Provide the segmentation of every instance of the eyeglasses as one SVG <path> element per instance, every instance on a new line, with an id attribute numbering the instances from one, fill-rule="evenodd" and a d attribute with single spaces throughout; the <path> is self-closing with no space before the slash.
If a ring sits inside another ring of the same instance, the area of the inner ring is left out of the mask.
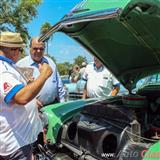
<path id="1" fill-rule="evenodd" d="M 9 48 L 9 50 L 14 51 L 18 50 L 19 52 L 23 52 L 23 49 L 21 48 Z"/>
<path id="2" fill-rule="evenodd" d="M 43 47 L 39 48 L 41 47 L 37 48 L 39 47 L 32 47 L 32 49 L 38 51 L 36 50 L 44 51 L 44 48 Z"/>

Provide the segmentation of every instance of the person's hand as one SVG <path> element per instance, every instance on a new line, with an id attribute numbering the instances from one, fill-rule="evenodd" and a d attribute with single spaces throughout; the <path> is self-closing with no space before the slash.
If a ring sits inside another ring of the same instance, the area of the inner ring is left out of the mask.
<path id="1" fill-rule="evenodd" d="M 39 64 L 39 68 L 40 74 L 44 75 L 45 77 L 46 75 L 46 78 L 50 77 L 52 73 L 52 69 L 48 64 L 44 63 L 43 64 Z"/>
<path id="2" fill-rule="evenodd" d="M 27 84 L 32 83 L 34 81 L 34 77 L 32 77 L 27 80 Z"/>
<path id="3" fill-rule="evenodd" d="M 40 100 L 36 99 L 36 103 L 38 107 L 38 109 L 41 109 L 43 106 L 43 104 Z"/>

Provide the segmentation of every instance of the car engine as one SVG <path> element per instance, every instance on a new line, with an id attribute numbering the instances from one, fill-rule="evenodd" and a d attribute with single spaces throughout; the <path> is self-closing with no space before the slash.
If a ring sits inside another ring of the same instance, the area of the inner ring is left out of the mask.
<path id="1" fill-rule="evenodd" d="M 84 106 L 82 111 L 64 124 L 63 124 L 58 136 L 56 145 L 48 144 L 48 148 L 51 152 L 51 154 L 54 158 L 75 159 L 101 160 L 104 159 L 122 160 L 126 160 L 143 159 L 142 155 L 143 151 L 148 149 L 155 142 L 160 139 L 160 99 L 157 94 L 151 92 L 146 89 L 138 91 L 138 95 L 125 95 L 121 96 L 111 97 L 106 100 L 99 101 L 95 103 Z"/>

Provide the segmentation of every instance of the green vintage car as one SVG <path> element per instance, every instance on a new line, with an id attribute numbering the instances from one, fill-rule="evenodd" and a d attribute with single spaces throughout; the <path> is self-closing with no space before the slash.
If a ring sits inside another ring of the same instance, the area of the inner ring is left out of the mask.
<path id="1" fill-rule="evenodd" d="M 100 59 L 103 63 L 118 79 L 125 87 L 129 93 L 128 95 L 121 95 L 113 97 L 106 97 L 102 99 L 94 99 L 80 100 L 64 103 L 47 106 L 42 110 L 43 114 L 47 116 L 48 121 L 47 130 L 47 147 L 39 149 L 50 159 L 73 159 L 100 160 L 104 159 L 117 160 L 160 160 L 160 74 L 159 76 L 160 68 L 160 0 L 85 0 L 79 4 L 59 22 L 55 25 L 45 34 L 41 36 L 40 41 L 46 41 L 50 36 L 56 32 L 62 32 L 76 41 L 93 55 Z M 138 81 L 147 77 L 139 89 L 134 90 Z"/>

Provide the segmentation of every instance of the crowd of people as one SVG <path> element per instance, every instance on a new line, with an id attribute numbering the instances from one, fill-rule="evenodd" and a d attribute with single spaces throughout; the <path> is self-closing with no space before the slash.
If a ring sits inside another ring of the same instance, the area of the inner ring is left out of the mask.
<path id="1" fill-rule="evenodd" d="M 43 132 L 43 128 L 41 120 L 39 116 L 38 109 L 46 105 L 65 101 L 66 92 L 56 66 L 52 60 L 44 55 L 45 47 L 45 43 L 38 40 L 38 38 L 32 38 L 30 45 L 30 55 L 20 60 L 19 59 L 22 50 L 25 46 L 19 33 L 7 32 L 1 32 L 0 35 L 0 83 L 0 154 L 0 160 L 10 160 L 8 159 L 17 160 L 31 160 L 32 156 L 32 145 L 37 139 L 38 133 Z M 119 90 L 120 86 L 119 82 L 115 78 L 99 60 L 94 56 L 93 62 L 88 64 L 84 61 L 80 67 L 77 65 L 74 66 L 70 77 L 71 82 L 76 83 L 78 89 L 83 91 L 83 98 L 104 97 L 117 94 Z"/>

